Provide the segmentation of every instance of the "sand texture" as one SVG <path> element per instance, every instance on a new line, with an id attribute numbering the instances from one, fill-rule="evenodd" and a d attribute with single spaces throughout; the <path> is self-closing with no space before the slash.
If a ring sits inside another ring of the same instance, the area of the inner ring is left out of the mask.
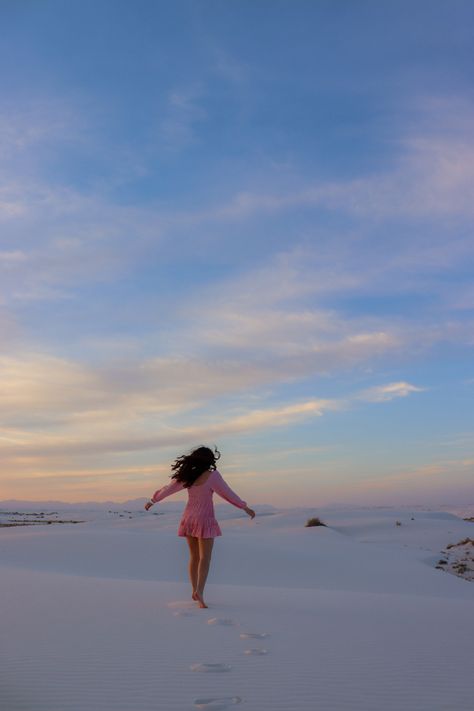
<path id="1" fill-rule="evenodd" d="M 217 541 L 206 593 L 209 609 L 200 611 L 191 600 L 186 575 L 187 544 L 175 535 L 179 513 L 171 510 L 156 518 L 137 511 L 124 518 L 103 512 L 80 512 L 85 524 L 4 528 L 0 534 L 1 611 L 0 708 L 5 711 L 174 711 L 242 709 L 248 711 L 471 711 L 474 706 L 472 663 L 474 656 L 474 586 L 469 581 L 435 568 L 449 540 L 462 540 L 473 533 L 473 524 L 444 512 L 300 510 L 276 511 L 251 521 L 229 507 L 221 520 L 224 535 Z M 304 528 L 307 517 L 319 514 L 329 527 Z"/>

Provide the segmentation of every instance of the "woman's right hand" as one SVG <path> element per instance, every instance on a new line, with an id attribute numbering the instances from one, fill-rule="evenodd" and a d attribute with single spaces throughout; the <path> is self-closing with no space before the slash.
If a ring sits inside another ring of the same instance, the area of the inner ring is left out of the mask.
<path id="1" fill-rule="evenodd" d="M 247 506 L 244 510 L 250 517 L 252 519 L 256 516 L 255 511 L 248 507 Z"/>
<path id="2" fill-rule="evenodd" d="M 150 499 L 145 505 L 144 507 L 147 511 L 152 507 L 154 502 L 153 503 Z"/>

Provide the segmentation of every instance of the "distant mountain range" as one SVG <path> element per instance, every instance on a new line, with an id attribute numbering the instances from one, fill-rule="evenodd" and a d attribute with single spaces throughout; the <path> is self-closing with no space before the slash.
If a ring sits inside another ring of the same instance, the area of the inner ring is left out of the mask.
<path id="1" fill-rule="evenodd" d="M 4 500 L 0 501 L 0 510 L 11 509 L 25 508 L 29 509 L 36 508 L 44 510 L 47 509 L 97 509 L 101 510 L 103 509 L 118 508 L 122 509 L 131 508 L 141 508 L 148 499 L 146 497 L 123 502 L 107 501 L 103 502 L 91 501 L 71 503 L 58 500 L 45 500 L 41 501 L 21 500 Z"/>
<path id="2" fill-rule="evenodd" d="M 0 501 L 0 513 L 23 510 L 54 511 L 83 510 L 112 511 L 142 510 L 147 498 L 143 497 L 120 502 L 110 500 L 105 502 L 89 501 L 71 503 L 58 500 L 29 501 L 13 499 Z M 317 506 L 284 506 L 278 507 L 268 504 L 255 504 L 259 513 L 289 509 L 301 509 L 318 511 L 327 510 L 349 511 L 354 510 L 371 510 L 384 509 L 422 511 L 443 511 L 452 513 L 462 518 L 474 517 L 474 504 L 445 503 L 376 505 L 362 505 L 346 503 L 333 503 L 327 505 Z M 181 511 L 185 502 L 169 500 L 158 503 L 160 507 L 172 511 Z M 218 507 L 229 505 L 217 498 L 214 503 Z"/>

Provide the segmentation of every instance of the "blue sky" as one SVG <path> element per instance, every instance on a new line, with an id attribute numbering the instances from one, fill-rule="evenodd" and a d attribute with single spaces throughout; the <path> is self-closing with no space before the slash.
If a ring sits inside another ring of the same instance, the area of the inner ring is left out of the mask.
<path id="1" fill-rule="evenodd" d="M 222 471 L 243 497 L 256 503 L 305 504 L 463 503 L 474 500 L 473 396 L 474 134 L 474 9 L 471 2 L 242 1 L 216 2 L 55 2 L 3 2 L 0 9 L 0 406 L 1 499 L 121 500 L 147 495 L 167 479 L 173 457 L 199 443 L 217 444 L 223 452 Z"/>

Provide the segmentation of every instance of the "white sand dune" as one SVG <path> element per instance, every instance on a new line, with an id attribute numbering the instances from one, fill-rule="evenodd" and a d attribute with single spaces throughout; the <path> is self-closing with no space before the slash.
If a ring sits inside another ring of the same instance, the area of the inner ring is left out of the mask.
<path id="1" fill-rule="evenodd" d="M 435 567 L 443 548 L 474 533 L 474 525 L 447 513 L 382 510 L 344 511 L 298 509 L 270 512 L 251 521 L 229 507 L 220 516 L 224 536 L 217 540 L 206 594 L 210 609 L 200 611 L 191 600 L 186 576 L 187 544 L 175 535 L 180 512 L 162 507 L 162 517 L 136 511 L 123 517 L 98 511 L 75 512 L 88 522 L 82 524 L 0 529 L 0 604 L 0 710 L 5 711 L 188 711 L 195 709 L 240 709 L 250 711 L 400 711 L 473 711 L 472 661 L 474 657 L 474 585 Z M 317 513 L 330 528 L 303 528 L 307 517 Z"/>

